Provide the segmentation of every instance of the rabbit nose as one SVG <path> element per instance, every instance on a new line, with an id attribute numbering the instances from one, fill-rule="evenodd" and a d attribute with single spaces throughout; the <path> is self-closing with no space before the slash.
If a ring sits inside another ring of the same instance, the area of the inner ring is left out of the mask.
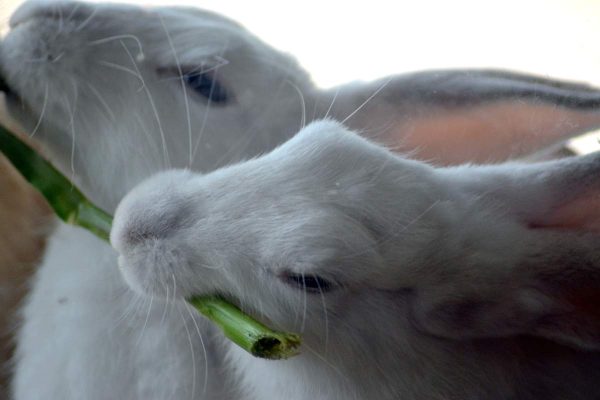
<path id="1" fill-rule="evenodd" d="M 35 18 L 51 18 L 65 21 L 89 18 L 92 13 L 92 6 L 84 3 L 72 1 L 40 0 L 28 0 L 21 5 L 13 14 L 10 19 L 9 24 L 10 28 L 14 28 L 19 25 Z"/>
<path id="2" fill-rule="evenodd" d="M 178 207 L 177 203 L 173 204 L 166 204 L 162 201 L 153 204 L 145 201 L 135 204 L 131 204 L 127 209 L 117 213 L 111 234 L 111 244 L 121 253 L 140 245 L 150 244 L 159 240 L 167 238 L 184 226 L 187 219 L 185 209 Z"/>
<path id="3" fill-rule="evenodd" d="M 186 200 L 186 196 L 180 191 L 192 175 L 187 171 L 174 171 L 160 174 L 134 189 L 123 199 L 116 211 L 110 238 L 113 247 L 121 253 L 136 246 L 149 243 L 172 236 L 180 229 L 188 225 L 194 219 L 189 216 L 194 212 L 193 202 Z"/>

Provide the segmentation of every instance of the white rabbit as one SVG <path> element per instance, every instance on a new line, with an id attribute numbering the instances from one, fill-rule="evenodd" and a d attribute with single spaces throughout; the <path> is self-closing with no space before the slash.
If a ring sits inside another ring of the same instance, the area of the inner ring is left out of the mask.
<path id="1" fill-rule="evenodd" d="M 204 175 L 182 170 L 161 173 L 132 190 L 117 209 L 111 240 L 121 255 L 119 264 L 129 286 L 142 293 L 166 299 L 170 283 L 177 286 L 181 297 L 218 293 L 240 302 L 245 309 L 280 328 L 302 331 L 304 339 L 303 355 L 281 363 L 254 359 L 232 344 L 227 344 L 229 369 L 246 390 L 243 399 L 597 399 L 600 394 L 600 353 L 577 353 L 516 335 L 538 336 L 585 350 L 600 350 L 600 314 L 596 309 L 600 294 L 600 180 L 600 155 L 536 164 L 506 164 L 497 166 L 436 168 L 399 157 L 354 135 L 335 122 L 315 122 L 268 155 Z"/>
<path id="2" fill-rule="evenodd" d="M 329 116 L 372 138 L 440 164 L 454 164 L 469 161 L 497 161 L 526 154 L 600 125 L 599 92 L 589 87 L 494 71 L 440 71 L 395 77 L 370 84 L 353 84 L 326 91 L 318 90 L 294 60 L 268 47 L 235 23 L 213 14 L 186 8 L 144 8 L 64 2 L 26 2 L 11 19 L 11 32 L 0 42 L 0 75 L 6 83 L 10 112 L 43 143 L 54 163 L 84 189 L 91 199 L 111 213 L 129 190 L 152 174 L 173 167 L 205 172 L 267 152 L 293 136 L 307 121 Z M 310 330 L 324 319 L 322 313 L 309 323 L 315 300 L 307 298 L 307 314 L 298 314 L 298 329 L 303 327 L 308 343 L 320 343 L 293 360 L 273 363 L 252 359 L 233 348 L 198 315 L 176 299 L 197 289 L 197 264 L 177 263 L 178 272 L 157 281 L 155 296 L 140 296 L 128 288 L 117 267 L 117 254 L 109 245 L 78 229 L 58 224 L 23 310 L 24 323 L 19 333 L 13 389 L 15 399 L 89 399 L 248 398 L 251 391 L 266 390 L 253 375 L 274 368 L 271 382 L 279 389 L 257 398 L 308 398 L 312 389 L 322 389 L 321 398 L 360 398 L 377 381 L 372 370 L 398 354 L 379 343 L 355 343 L 357 354 L 364 351 L 364 361 L 349 370 L 324 348 L 332 345 L 339 327 L 317 328 L 332 338 L 319 342 Z M 409 343 L 400 354 L 413 358 L 423 372 L 432 363 L 450 362 L 439 374 L 403 378 L 401 387 L 380 385 L 378 397 L 398 397 L 394 390 L 405 390 L 405 398 L 426 398 L 433 390 L 450 399 L 454 390 L 477 388 L 490 397 L 519 386 L 505 376 L 506 366 L 491 374 L 482 364 L 505 357 L 513 361 L 503 351 L 526 351 L 512 339 L 496 342 L 464 342 L 460 355 L 420 354 Z M 557 375 L 580 379 L 575 370 L 596 356 L 553 345 L 559 366 L 547 360 L 549 370 L 537 375 L 528 370 L 528 379 L 550 380 Z M 425 212 L 425 198 L 437 198 L 427 177 L 445 175 L 418 163 L 405 161 L 423 174 L 423 188 L 402 199 L 410 212 Z M 358 253 L 350 260 L 372 262 L 383 253 L 372 242 L 370 230 L 361 229 L 362 238 L 350 236 Z M 436 320 L 422 317 L 418 322 L 437 336 L 445 332 Z M 389 154 L 362 141 L 350 141 L 370 153 L 395 161 Z M 444 299 L 442 294 L 419 297 L 415 310 L 437 309 L 424 300 Z M 260 299 L 239 297 L 240 304 L 261 315 Z M 327 225 L 332 237 L 345 238 L 349 218 L 343 226 Z M 178 208 L 169 222 L 183 227 L 188 221 Z M 381 276 L 390 285 L 389 296 L 396 296 L 399 278 Z M 127 282 L 147 291 L 134 274 L 125 268 Z M 559 397 L 567 385 L 539 385 Z M 326 132 L 343 129 L 323 123 L 309 129 Z M 482 380 L 459 374 L 471 360 L 470 367 Z M 360 316 L 374 304 L 368 299 L 354 312 Z M 322 220 L 337 221 L 340 213 L 333 208 Z M 254 258 L 231 246 L 230 256 Z M 461 219 L 464 210 L 456 208 L 446 218 Z M 189 208 L 199 207 L 192 184 Z M 264 194 L 263 207 L 273 202 L 274 192 Z M 306 179 L 314 172 L 307 158 L 304 162 Z M 374 352 L 384 358 L 379 365 L 368 359 Z M 238 204 L 235 191 L 221 200 Z M 277 313 L 264 309 L 264 314 L 277 323 Z M 439 187 L 444 200 L 457 197 Z M 302 197 L 289 213 L 302 211 Z M 354 264 L 358 278 L 367 264 Z M 164 254 L 175 262 L 179 250 Z M 470 181 L 456 182 L 456 193 Z M 370 298 L 367 290 L 353 301 Z M 519 168 L 505 167 L 509 177 Z M 180 280 L 187 267 L 190 280 Z M 329 311 L 328 317 L 334 324 L 337 315 Z M 175 198 L 184 187 L 172 189 Z M 415 242 L 428 237 L 416 233 Z M 239 236 L 250 244 L 257 239 Z M 263 188 L 271 173 L 265 171 Z M 314 368 L 315 356 L 323 363 Z M 475 360 L 474 347 L 482 353 Z M 169 197 L 156 201 L 169 204 Z M 119 221 L 129 220 L 120 212 Z M 419 213 L 406 218 L 421 219 Z M 415 271 L 414 280 L 424 276 Z M 296 379 L 311 374 L 310 380 Z M 232 186 L 234 179 L 222 180 Z"/>

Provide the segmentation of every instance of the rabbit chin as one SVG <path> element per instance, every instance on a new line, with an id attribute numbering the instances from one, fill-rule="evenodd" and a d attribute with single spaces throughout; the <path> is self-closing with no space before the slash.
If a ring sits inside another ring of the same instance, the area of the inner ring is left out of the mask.
<path id="1" fill-rule="evenodd" d="M 176 246 L 168 239 L 150 240 L 124 255 L 120 255 L 118 259 L 118 266 L 125 282 L 131 289 L 141 295 L 159 298 L 179 300 L 193 296 L 215 294 L 217 290 L 217 285 L 212 284 L 213 278 L 209 273 L 205 274 L 204 279 L 199 280 L 188 260 L 182 253 L 181 246 Z"/>

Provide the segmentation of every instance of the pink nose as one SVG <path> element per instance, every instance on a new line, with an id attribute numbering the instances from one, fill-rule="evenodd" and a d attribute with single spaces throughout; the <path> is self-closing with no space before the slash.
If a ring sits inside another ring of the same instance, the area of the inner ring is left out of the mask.
<path id="1" fill-rule="evenodd" d="M 181 205 L 178 201 L 171 201 L 167 198 L 162 198 L 153 203 L 146 200 L 129 204 L 126 210 L 117 214 L 115 220 L 111 237 L 114 246 L 121 252 L 142 244 L 169 237 L 186 224 L 187 214 L 185 207 Z"/>
<path id="2" fill-rule="evenodd" d="M 190 215 L 196 203 L 187 201 L 182 192 L 191 175 L 189 171 L 176 171 L 163 172 L 149 179 L 130 192 L 122 201 L 116 211 L 111 234 L 111 242 L 115 249 L 122 253 L 139 245 L 168 237 L 191 223 Z"/>

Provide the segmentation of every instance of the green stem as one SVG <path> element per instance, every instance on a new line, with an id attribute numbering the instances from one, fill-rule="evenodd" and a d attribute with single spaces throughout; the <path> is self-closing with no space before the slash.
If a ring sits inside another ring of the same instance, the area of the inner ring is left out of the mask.
<path id="1" fill-rule="evenodd" d="M 85 228 L 104 240 L 109 241 L 109 237 L 112 221 L 112 217 L 97 207 L 86 199 L 79 204 L 75 214 L 73 215 L 74 219 L 69 223 Z"/>
<path id="2" fill-rule="evenodd" d="M 89 201 L 67 178 L 31 148 L 0 126 L 0 149 L 27 181 L 35 187 L 46 199 L 59 218 L 67 223 L 85 228 L 104 240 L 108 242 L 112 221 L 112 217 Z M 211 297 L 196 297 L 188 300 L 194 307 L 222 329 L 226 337 L 256 357 L 271 359 L 286 359 L 299 353 L 300 337 L 296 334 L 273 331 L 245 314 L 238 308 L 220 298 Z"/>
<path id="3" fill-rule="evenodd" d="M 291 333 L 275 332 L 243 313 L 240 309 L 218 297 L 195 297 L 188 300 L 192 305 L 204 315 L 220 327 L 228 338 L 256 357 L 271 359 L 277 359 L 288 358 L 297 354 L 301 341 L 299 336 Z"/>
<path id="4" fill-rule="evenodd" d="M 112 218 L 107 213 L 93 205 L 68 179 L 30 147 L 11 134 L 7 130 L 0 126 L 0 149 L 25 179 L 43 195 L 59 218 L 68 223 L 85 227 L 91 227 L 93 232 L 101 238 L 107 240 L 109 235 Z"/>

